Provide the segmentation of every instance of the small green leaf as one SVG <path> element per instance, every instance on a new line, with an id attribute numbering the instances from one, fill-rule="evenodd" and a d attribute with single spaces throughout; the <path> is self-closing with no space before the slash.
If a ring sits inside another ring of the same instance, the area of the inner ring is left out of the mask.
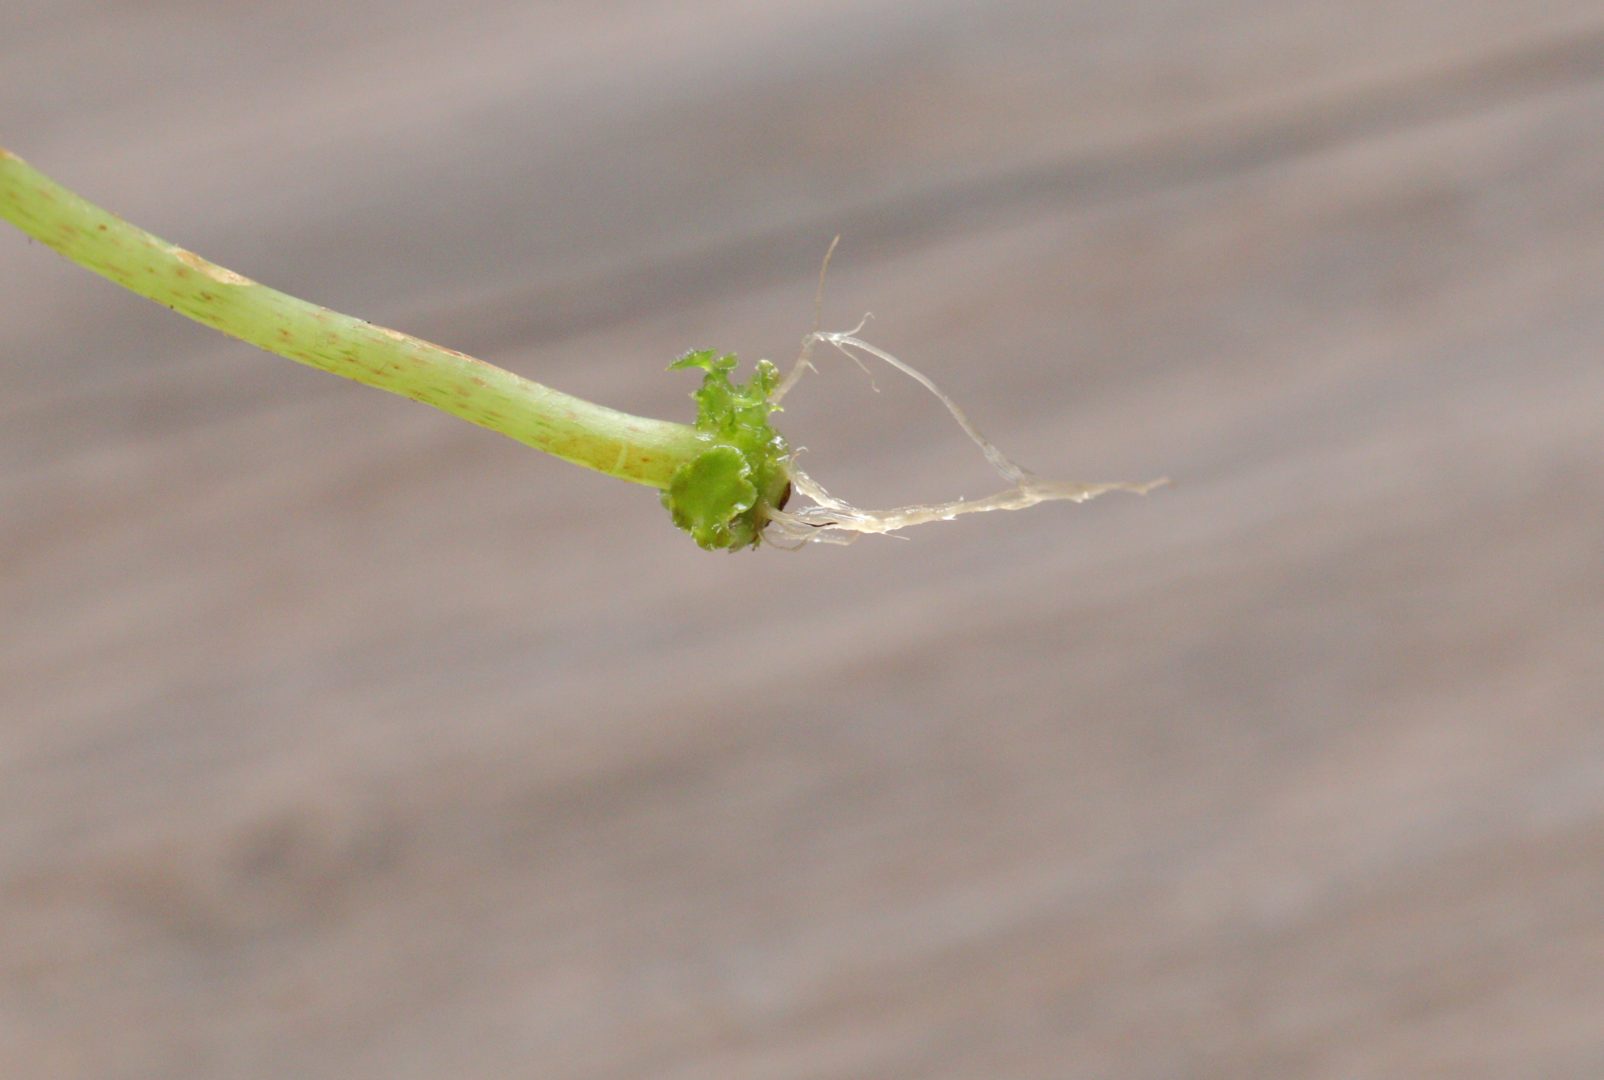
<path id="1" fill-rule="evenodd" d="M 739 544 L 733 533 L 740 523 L 739 516 L 754 504 L 758 491 L 751 481 L 751 468 L 742 453 L 733 446 L 716 445 L 676 471 L 664 498 L 676 526 L 689 532 L 702 548 L 712 549 L 742 546 L 751 540 L 742 533 Z"/>

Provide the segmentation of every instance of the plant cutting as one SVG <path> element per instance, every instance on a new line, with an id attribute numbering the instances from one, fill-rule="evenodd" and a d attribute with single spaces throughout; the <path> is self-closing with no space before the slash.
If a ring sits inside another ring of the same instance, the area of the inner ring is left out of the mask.
<path id="1" fill-rule="evenodd" d="M 638 417 L 573 397 L 454 350 L 287 295 L 150 234 L 78 195 L 0 146 L 0 216 L 77 264 L 191 319 L 286 358 L 424 403 L 576 464 L 658 490 L 674 522 L 706 549 L 756 548 L 764 538 L 783 545 L 845 541 L 975 512 L 1018 509 L 1053 500 L 1083 501 L 1113 489 L 1144 493 L 1161 482 L 1074 484 L 1044 480 L 1019 467 L 980 433 L 959 407 L 926 376 L 850 331 L 810 333 L 794 368 L 782 379 L 776 366 L 763 359 L 743 381 L 736 381 L 737 358 L 711 350 L 689 352 L 669 366 L 701 373 L 696 419 L 690 424 Z M 818 344 L 888 363 L 936 395 L 1009 486 L 988 498 L 879 510 L 862 509 L 834 497 L 802 470 L 771 418 L 810 363 L 810 352 Z M 805 495 L 811 505 L 787 508 L 792 494 Z"/>

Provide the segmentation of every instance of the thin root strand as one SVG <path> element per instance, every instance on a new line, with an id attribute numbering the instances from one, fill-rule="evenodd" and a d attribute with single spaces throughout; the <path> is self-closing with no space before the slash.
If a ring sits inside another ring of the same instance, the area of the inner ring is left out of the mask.
<path id="1" fill-rule="evenodd" d="M 1049 501 L 1084 502 L 1113 490 L 1144 494 L 1168 482 L 1166 478 L 1147 482 L 1066 483 L 1041 479 L 1015 463 L 979 431 L 959 406 L 929 378 L 909 364 L 858 337 L 868 316 L 854 329 L 842 332 L 813 331 L 805 339 L 800 357 L 772 396 L 774 401 L 792 388 L 806 370 L 814 370 L 810 355 L 816 342 L 831 345 L 863 367 L 863 354 L 878 359 L 916 381 L 938 399 L 995 470 L 1011 486 L 986 497 L 872 510 L 857 507 L 832 495 L 798 466 L 793 454 L 788 467 L 794 492 L 812 501 L 813 505 L 792 511 L 771 509 L 764 538 L 784 548 L 797 548 L 811 542 L 846 544 L 865 534 L 887 535 L 912 526 L 951 520 L 963 514 L 1025 509 Z"/>

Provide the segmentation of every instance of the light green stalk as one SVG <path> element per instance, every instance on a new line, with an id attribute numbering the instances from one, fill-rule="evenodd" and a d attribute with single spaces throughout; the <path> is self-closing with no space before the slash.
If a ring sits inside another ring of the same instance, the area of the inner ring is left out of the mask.
<path id="1" fill-rule="evenodd" d="M 427 404 L 571 462 L 636 483 L 660 488 L 675 520 L 707 548 L 754 545 L 768 507 L 783 496 L 783 443 L 769 430 L 762 439 L 727 439 L 704 415 L 696 427 L 630 415 L 561 393 L 459 352 L 297 299 L 219 266 L 151 234 L 94 205 L 0 147 L 0 216 L 76 263 L 200 323 L 284 357 Z M 728 384 L 727 371 L 707 368 L 706 382 Z M 709 477 L 721 490 L 705 491 Z"/>

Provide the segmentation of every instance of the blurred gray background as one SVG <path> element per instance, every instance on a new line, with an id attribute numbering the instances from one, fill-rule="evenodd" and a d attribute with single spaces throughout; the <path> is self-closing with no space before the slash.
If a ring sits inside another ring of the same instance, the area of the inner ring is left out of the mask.
<path id="1" fill-rule="evenodd" d="M 1155 3 L 128 3 L 10 0 L 0 21 L 0 143 L 141 225 L 285 290 L 464 349 L 560 388 L 639 413 L 689 419 L 692 378 L 662 368 L 693 345 L 788 359 L 811 323 L 815 273 L 830 236 L 844 234 L 823 316 L 925 367 L 1027 466 L 1069 479 L 1174 477 L 1163 492 L 956 522 L 844 549 L 709 556 L 671 528 L 653 493 L 591 475 L 444 416 L 221 339 L 0 231 L 0 1074 L 22 1078 L 759 1078 L 1600 1077 L 1604 1072 L 1604 12 L 1601 0 L 1161 0 Z M 929 397 L 836 361 L 789 401 L 783 425 L 832 489 L 868 505 L 987 492 L 993 478 Z"/>

